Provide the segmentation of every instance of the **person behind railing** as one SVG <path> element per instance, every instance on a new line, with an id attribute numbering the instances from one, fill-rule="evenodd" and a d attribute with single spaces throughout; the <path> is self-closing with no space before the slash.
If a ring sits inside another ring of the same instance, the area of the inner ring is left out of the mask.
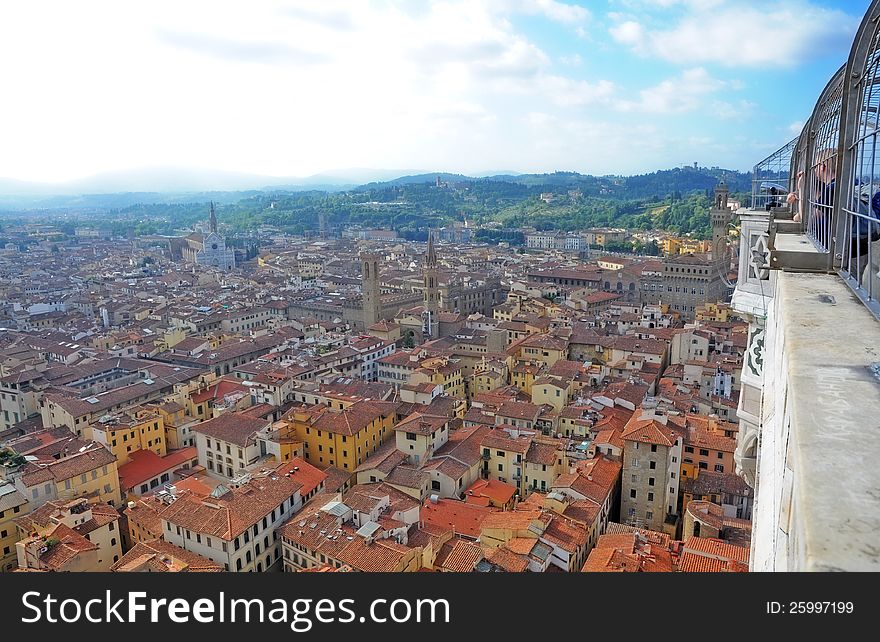
<path id="1" fill-rule="evenodd" d="M 851 210 L 847 207 L 847 215 L 852 218 L 849 222 L 850 232 L 850 244 L 848 261 L 842 266 L 854 277 L 858 279 L 860 285 L 868 290 L 872 297 L 876 300 L 880 297 L 880 195 L 880 184 L 875 191 L 873 184 L 854 185 L 856 197 L 853 204 L 855 207 Z"/>
<path id="2" fill-rule="evenodd" d="M 796 188 L 788 194 L 787 199 L 788 204 L 795 206 L 796 204 L 796 210 L 792 219 L 796 222 L 802 221 L 802 205 L 800 195 L 803 191 L 803 187 L 804 171 L 802 170 L 796 174 Z"/>
<path id="3" fill-rule="evenodd" d="M 770 211 L 773 207 L 778 207 L 782 204 L 777 199 L 779 192 L 775 186 L 769 188 L 770 199 L 767 203 L 765 207 L 766 211 Z"/>
<path id="4" fill-rule="evenodd" d="M 830 242 L 831 223 L 830 218 L 830 212 L 834 202 L 836 186 L 835 163 L 837 150 L 833 148 L 826 148 L 816 154 L 816 163 L 811 174 L 810 188 L 807 196 L 810 206 L 807 232 L 826 247 Z M 796 223 L 802 221 L 804 214 L 801 199 L 803 192 L 804 172 L 799 170 L 796 180 L 797 188 L 788 196 L 788 202 L 792 204 L 797 203 L 798 207 L 793 219 Z"/>

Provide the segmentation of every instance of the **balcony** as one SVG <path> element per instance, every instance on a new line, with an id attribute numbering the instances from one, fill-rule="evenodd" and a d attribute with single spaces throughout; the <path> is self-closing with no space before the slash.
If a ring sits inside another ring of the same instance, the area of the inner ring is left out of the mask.
<path id="1" fill-rule="evenodd" d="M 880 162 L 874 172 L 874 152 L 880 88 L 878 27 L 880 23 L 880 0 L 874 0 L 856 39 L 849 62 L 829 81 L 800 137 L 755 166 L 755 192 L 772 174 L 786 191 L 797 195 L 792 204 L 753 197 L 753 208 L 740 210 L 739 278 L 731 304 L 749 319 L 750 330 L 739 405 L 740 428 L 735 459 L 738 471 L 755 490 L 751 571 L 880 571 L 877 537 L 880 527 L 880 439 L 880 304 Z"/>

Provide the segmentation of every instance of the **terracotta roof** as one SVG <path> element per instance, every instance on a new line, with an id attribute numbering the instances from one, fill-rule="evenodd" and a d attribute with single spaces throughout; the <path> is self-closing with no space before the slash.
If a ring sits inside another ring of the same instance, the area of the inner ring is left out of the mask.
<path id="1" fill-rule="evenodd" d="M 453 545 L 451 550 L 442 563 L 441 568 L 446 571 L 457 572 L 471 572 L 484 557 L 483 550 L 477 544 L 464 540 L 457 540 Z"/>
<path id="2" fill-rule="evenodd" d="M 738 546 L 716 539 L 710 538 L 692 537 L 685 541 L 679 566 L 679 570 L 683 572 L 748 572 L 749 548 Z"/>
<path id="3" fill-rule="evenodd" d="M 487 550 L 485 557 L 487 561 L 507 572 L 524 572 L 528 569 L 529 563 L 528 559 L 523 555 L 518 555 L 503 546 Z"/>
<path id="4" fill-rule="evenodd" d="M 129 461 L 118 468 L 119 479 L 121 488 L 125 491 L 135 488 L 142 483 L 160 475 L 164 472 L 172 471 L 192 461 L 197 460 L 198 454 L 195 445 L 167 453 L 162 457 L 150 450 L 140 450 L 129 453 Z"/>
<path id="5" fill-rule="evenodd" d="M 224 572 L 224 566 L 207 558 L 160 539 L 155 539 L 150 541 L 136 543 L 118 562 L 114 563 L 110 570 L 114 572 L 136 572 L 140 571 L 159 572 Z"/>
<path id="6" fill-rule="evenodd" d="M 244 448 L 253 443 L 255 434 L 270 424 L 267 420 L 252 417 L 236 412 L 228 412 L 222 414 L 218 417 L 199 423 L 192 428 L 193 432 L 201 433 L 209 437 L 234 444 Z"/>
<path id="7" fill-rule="evenodd" d="M 177 500 L 160 512 L 162 519 L 171 523 L 196 532 L 230 541 L 255 524 L 301 489 L 302 484 L 291 477 L 279 475 L 273 471 L 269 475 L 257 477 L 220 497 L 203 498 L 190 492 L 181 493 Z"/>
<path id="8" fill-rule="evenodd" d="M 477 479 L 470 487 L 465 490 L 465 502 L 471 504 L 475 504 L 487 506 L 491 503 L 501 506 L 506 505 L 518 491 L 516 486 L 492 479 Z M 486 503 L 479 501 L 485 499 Z"/>
<path id="9" fill-rule="evenodd" d="M 450 499 L 440 499 L 435 503 L 428 500 L 423 503 L 420 512 L 420 519 L 425 523 L 440 527 L 452 529 L 456 534 L 461 534 L 475 539 L 479 537 L 481 527 L 487 517 L 494 514 L 496 509 L 488 508 Z"/>

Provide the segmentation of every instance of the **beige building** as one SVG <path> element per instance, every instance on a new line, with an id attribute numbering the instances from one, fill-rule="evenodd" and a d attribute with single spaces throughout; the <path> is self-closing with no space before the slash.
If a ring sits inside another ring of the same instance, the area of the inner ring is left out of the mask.
<path id="1" fill-rule="evenodd" d="M 16 544 L 19 569 L 61 571 L 106 571 L 122 557 L 122 534 L 119 527 L 120 515 L 114 507 L 102 502 L 91 502 L 84 497 L 67 502 L 49 501 L 29 514 L 15 519 L 21 540 Z M 72 552 L 76 553 L 70 561 L 66 559 Z"/>

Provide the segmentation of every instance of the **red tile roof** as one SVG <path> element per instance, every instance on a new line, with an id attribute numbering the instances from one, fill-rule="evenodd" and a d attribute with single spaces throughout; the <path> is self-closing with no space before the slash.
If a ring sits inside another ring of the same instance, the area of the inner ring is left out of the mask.
<path id="1" fill-rule="evenodd" d="M 428 524 L 451 529 L 457 534 L 465 535 L 474 539 L 479 537 L 482 524 L 486 518 L 494 513 L 495 509 L 485 507 L 450 499 L 440 499 L 435 503 L 429 500 L 425 501 L 420 511 L 420 520 Z"/>
<path id="2" fill-rule="evenodd" d="M 191 446 L 170 452 L 164 456 L 160 456 L 149 450 L 138 450 L 129 454 L 129 461 L 118 468 L 120 486 L 123 491 L 128 491 L 149 480 L 159 476 L 163 473 L 172 471 L 198 458 L 196 446 Z"/>

